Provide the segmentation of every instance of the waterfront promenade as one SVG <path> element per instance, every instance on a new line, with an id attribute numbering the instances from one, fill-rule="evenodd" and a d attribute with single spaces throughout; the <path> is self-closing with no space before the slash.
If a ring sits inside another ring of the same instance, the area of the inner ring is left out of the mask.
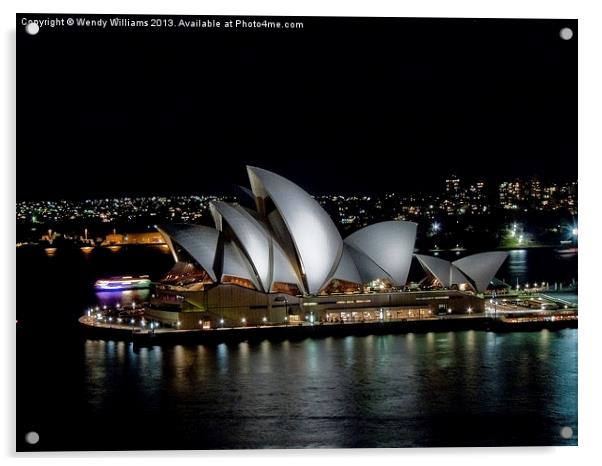
<path id="1" fill-rule="evenodd" d="M 167 328 L 153 328 L 101 322 L 90 316 L 82 316 L 79 321 L 87 336 L 91 338 L 133 341 L 141 345 L 189 343 L 214 343 L 253 340 L 278 340 L 312 338 L 394 334 L 477 330 L 503 332 L 522 331 L 535 331 L 543 329 L 554 330 L 564 328 L 576 328 L 578 323 L 578 313 L 576 309 L 549 312 L 545 311 L 516 314 L 512 313 L 501 313 L 496 316 L 489 312 L 471 315 L 457 315 L 397 320 L 386 320 L 340 323 L 302 323 L 294 325 L 267 325 L 206 329 L 192 329 L 182 330 Z"/>

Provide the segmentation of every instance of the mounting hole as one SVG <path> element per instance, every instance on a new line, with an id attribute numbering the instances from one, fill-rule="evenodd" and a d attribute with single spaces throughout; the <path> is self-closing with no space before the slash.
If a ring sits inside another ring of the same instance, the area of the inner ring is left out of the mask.
<path id="1" fill-rule="evenodd" d="M 25 436 L 25 440 L 28 444 L 33 445 L 37 444 L 39 441 L 40 437 L 38 433 L 34 431 L 30 431 L 32 432 L 28 432 Z M 29 24 L 34 24 L 32 23 L 31 23 Z"/>
<path id="2" fill-rule="evenodd" d="M 26 32 L 31 35 L 35 35 L 39 32 L 40 28 L 38 24 L 34 22 L 29 22 L 31 23 L 27 23 L 25 27 Z"/>
<path id="3" fill-rule="evenodd" d="M 570 40 L 573 36 L 573 32 L 571 28 L 565 27 L 560 30 L 560 37 L 564 40 Z"/>
<path id="4" fill-rule="evenodd" d="M 570 427 L 566 426 L 562 428 L 561 427 L 560 434 L 563 439 L 569 439 L 573 437 L 573 429 Z"/>

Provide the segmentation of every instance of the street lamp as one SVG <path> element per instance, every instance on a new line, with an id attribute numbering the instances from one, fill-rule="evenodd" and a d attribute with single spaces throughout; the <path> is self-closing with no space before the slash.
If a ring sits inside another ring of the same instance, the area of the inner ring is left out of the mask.
<path id="1" fill-rule="evenodd" d="M 246 318 L 243 317 L 241 320 L 241 323 L 244 325 L 246 325 Z"/>

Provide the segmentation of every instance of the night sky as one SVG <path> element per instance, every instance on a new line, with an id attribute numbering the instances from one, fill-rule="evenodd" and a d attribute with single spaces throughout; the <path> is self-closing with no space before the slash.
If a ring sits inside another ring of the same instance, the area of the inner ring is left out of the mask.
<path id="1" fill-rule="evenodd" d="M 140 29 L 44 28 L 33 37 L 17 22 L 17 200 L 103 197 L 144 194 L 226 194 L 234 192 L 234 184 L 247 184 L 245 164 L 255 165 L 279 172 L 313 193 L 356 193 L 405 192 L 439 188 L 444 177 L 453 172 L 466 179 L 483 178 L 490 181 L 537 174 L 545 179 L 572 180 L 577 178 L 577 22 L 573 20 L 503 20 L 296 18 L 305 22 L 304 30 Z M 570 41 L 560 39 L 559 30 L 568 26 L 576 33 Z"/>

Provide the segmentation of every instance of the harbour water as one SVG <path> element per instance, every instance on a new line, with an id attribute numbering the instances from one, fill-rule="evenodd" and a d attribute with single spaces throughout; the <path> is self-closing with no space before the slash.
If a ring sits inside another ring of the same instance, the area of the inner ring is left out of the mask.
<path id="1" fill-rule="evenodd" d="M 125 274 L 150 274 L 154 280 L 171 267 L 171 256 L 158 248 L 133 247 L 114 252 L 101 249 L 88 253 L 58 250 L 51 258 L 41 250 L 18 250 L 17 363 L 17 446 L 19 450 L 276 448 L 540 445 L 577 445 L 577 330 L 502 333 L 471 331 L 311 339 L 294 341 L 136 347 L 127 342 L 82 339 L 76 321 L 86 307 L 98 303 L 144 301 L 146 290 L 96 294 L 91 286 L 98 277 Z M 562 257 L 552 250 L 530 251 L 513 255 L 498 276 L 507 280 L 560 282 L 569 283 L 576 277 L 577 257 Z M 29 430 L 40 433 L 40 443 L 31 447 L 22 440 Z"/>

